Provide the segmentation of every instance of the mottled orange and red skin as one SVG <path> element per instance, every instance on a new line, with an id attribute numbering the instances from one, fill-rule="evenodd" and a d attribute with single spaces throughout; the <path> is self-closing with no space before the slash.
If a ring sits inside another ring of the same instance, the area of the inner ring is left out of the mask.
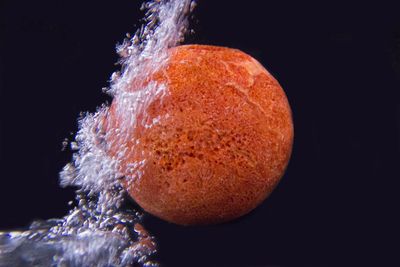
<path id="1" fill-rule="evenodd" d="M 170 49 L 168 63 L 147 79 L 167 84 L 169 94 L 161 99 L 155 99 L 146 110 L 146 114 L 139 114 L 149 121 L 160 116 L 160 122 L 149 128 L 140 126 L 124 125 L 115 117 L 115 102 L 111 105 L 109 117 L 111 124 L 118 128 L 131 128 L 131 137 L 127 148 L 132 149 L 121 161 L 122 171 L 126 176 L 125 186 L 132 197 L 144 210 L 167 221 L 184 225 L 212 224 L 228 221 L 246 214 L 262 202 L 273 190 L 283 175 L 291 154 L 294 133 L 290 107 L 285 94 L 278 82 L 253 58 L 238 50 L 222 47 L 198 45 L 186 45 Z M 129 163 L 142 161 L 146 160 L 144 165 L 140 167 L 141 176 L 123 170 Z M 114 155 L 118 149 L 115 144 L 110 150 Z M 117 145 L 119 140 L 108 140 Z M 111 139 L 118 138 L 110 134 Z"/>

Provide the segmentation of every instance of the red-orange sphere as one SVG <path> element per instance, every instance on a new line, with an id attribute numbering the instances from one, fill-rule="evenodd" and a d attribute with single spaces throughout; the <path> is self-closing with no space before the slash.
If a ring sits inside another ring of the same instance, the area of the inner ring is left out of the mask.
<path id="1" fill-rule="evenodd" d="M 198 45 L 186 45 L 170 49 L 168 63 L 146 80 L 165 84 L 167 91 L 165 95 L 158 97 L 136 115 L 137 121 L 144 122 L 133 125 L 119 119 L 116 115 L 116 99 L 112 104 L 108 118 L 116 128 L 128 130 L 128 137 L 118 141 L 118 134 L 110 134 L 108 138 L 113 156 L 117 153 L 120 146 L 127 150 L 121 161 L 122 171 L 126 176 L 125 186 L 132 197 L 144 210 L 167 221 L 185 225 L 218 223 L 228 221 L 246 214 L 262 202 L 273 190 L 284 173 L 290 157 L 293 140 L 293 126 L 290 107 L 284 92 L 278 82 L 253 58 L 239 50 L 221 47 Z M 137 89 L 132 83 L 133 92 Z"/>

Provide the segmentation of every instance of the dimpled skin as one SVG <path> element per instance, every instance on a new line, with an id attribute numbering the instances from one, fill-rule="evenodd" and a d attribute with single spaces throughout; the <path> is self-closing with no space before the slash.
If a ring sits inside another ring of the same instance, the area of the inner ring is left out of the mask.
<path id="1" fill-rule="evenodd" d="M 170 49 L 168 64 L 147 79 L 166 84 L 168 89 L 167 95 L 152 102 L 146 110 L 148 121 L 158 117 L 158 122 L 150 127 L 132 127 L 132 144 L 127 145 L 134 150 L 122 159 L 122 166 L 128 166 L 131 162 L 145 162 L 134 170 L 139 170 L 140 175 L 134 175 L 132 171 L 126 171 L 125 186 L 133 199 L 146 211 L 167 221 L 183 225 L 211 224 L 225 222 L 239 217 L 249 212 L 262 202 L 273 190 L 284 173 L 290 157 L 294 134 L 290 107 L 284 92 L 278 82 L 253 58 L 239 50 L 222 47 L 198 45 L 186 45 Z M 114 123 L 119 127 L 131 127 L 119 124 L 117 119 Z M 114 109 L 112 104 L 110 111 L 112 113 Z"/>

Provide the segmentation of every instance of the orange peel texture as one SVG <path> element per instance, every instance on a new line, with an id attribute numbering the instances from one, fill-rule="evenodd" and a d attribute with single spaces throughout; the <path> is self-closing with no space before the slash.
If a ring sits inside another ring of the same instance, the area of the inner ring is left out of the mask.
<path id="1" fill-rule="evenodd" d="M 186 225 L 211 224 L 225 222 L 239 217 L 249 212 L 259 205 L 273 190 L 283 175 L 291 154 L 294 133 L 290 107 L 286 96 L 280 85 L 262 65 L 250 56 L 238 50 L 222 47 L 199 45 L 185 45 L 170 49 L 167 63 L 147 79 L 146 83 L 153 81 L 166 86 L 168 93 L 162 97 L 156 98 L 142 111 L 137 114 L 138 120 L 146 123 L 130 125 L 120 120 L 116 114 L 116 100 L 112 103 L 107 118 L 108 124 L 118 129 L 128 129 L 124 140 L 118 140 L 118 134 L 108 134 L 109 153 L 114 156 L 118 153 L 119 146 L 123 143 L 126 150 L 125 156 L 121 159 L 121 169 L 125 177 L 123 183 L 132 198 L 146 211 L 169 222 Z M 137 85 L 133 82 L 132 91 L 138 90 Z M 155 122 L 149 127 L 143 126 L 148 122 Z"/>

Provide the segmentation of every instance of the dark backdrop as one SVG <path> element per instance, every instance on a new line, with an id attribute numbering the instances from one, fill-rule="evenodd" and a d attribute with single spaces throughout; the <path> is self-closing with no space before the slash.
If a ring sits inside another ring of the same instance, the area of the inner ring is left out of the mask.
<path id="1" fill-rule="evenodd" d="M 394 266 L 399 263 L 399 220 L 395 217 L 399 213 L 400 113 L 400 9 L 393 2 L 359 3 L 341 3 L 337 1 L 220 1 L 200 0 L 192 25 L 196 32 L 187 42 L 220 45 L 238 48 L 257 58 L 280 82 L 287 94 L 293 110 L 295 129 L 295 140 L 292 158 L 284 178 L 271 197 L 252 213 L 239 220 L 223 225 L 203 227 L 182 227 L 169 224 L 147 215 L 144 224 L 157 239 L 159 244 L 158 260 L 168 266 L 354 266 L 363 264 L 379 266 Z M 140 1 L 129 0 L 101 1 L 10 0 L 1 2 L 0 97 L 1 118 L 0 145 L 0 229 L 12 229 L 28 225 L 34 219 L 64 216 L 69 208 L 67 202 L 74 198 L 73 189 L 61 189 L 58 185 L 58 172 L 71 159 L 71 152 L 61 152 L 62 140 L 77 130 L 76 122 L 80 111 L 92 111 L 109 98 L 100 91 L 116 67 L 115 43 L 123 40 L 125 32 L 134 32 L 143 14 L 139 11 Z"/>

